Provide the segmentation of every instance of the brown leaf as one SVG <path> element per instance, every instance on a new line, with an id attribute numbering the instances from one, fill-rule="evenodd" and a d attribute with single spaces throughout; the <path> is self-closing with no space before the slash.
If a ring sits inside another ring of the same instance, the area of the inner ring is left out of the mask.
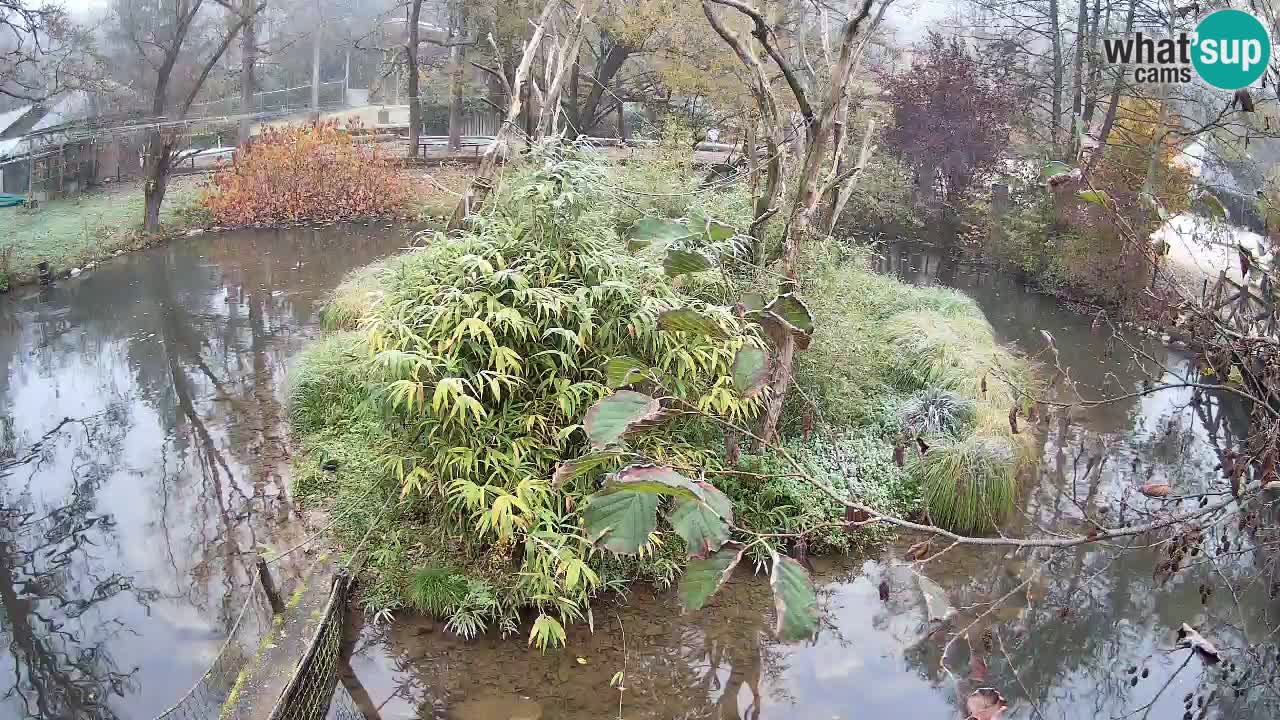
<path id="1" fill-rule="evenodd" d="M 924 558 L 929 553 L 931 545 L 930 541 L 926 540 L 911 545 L 906 552 L 906 556 L 913 561 L 918 561 Z"/>
<path id="2" fill-rule="evenodd" d="M 1140 492 L 1148 497 L 1157 498 L 1163 498 L 1169 495 L 1171 489 L 1169 484 L 1152 482 L 1141 485 Z"/>
<path id="3" fill-rule="evenodd" d="M 894 461 L 896 466 L 900 468 L 904 467 L 905 461 L 905 449 L 903 441 L 899 439 L 894 448 Z"/>
<path id="4" fill-rule="evenodd" d="M 1009 705 L 1000 692 L 991 687 L 976 689 L 966 700 L 967 720 L 998 720 Z"/>
<path id="5" fill-rule="evenodd" d="M 888 602 L 890 595 L 890 588 L 887 580 L 882 579 L 878 586 L 879 597 L 882 602 Z"/>
<path id="6" fill-rule="evenodd" d="M 988 666 L 981 654 L 974 651 L 971 656 L 970 663 L 970 679 L 976 683 L 981 683 L 986 681 L 989 671 Z"/>
<path id="7" fill-rule="evenodd" d="M 1008 417 L 1011 433 L 1015 435 L 1019 433 L 1018 420 L 1017 422 L 1018 414 L 1018 409 L 1016 405 L 1012 407 L 1011 406 Z"/>
<path id="8" fill-rule="evenodd" d="M 980 387 L 980 395 L 985 398 L 987 394 L 988 389 L 987 384 L 987 379 L 985 375 L 981 378 Z"/>
<path id="9" fill-rule="evenodd" d="M 1184 622 L 1177 632 L 1177 647 L 1193 649 L 1206 664 L 1215 664 L 1221 661 L 1219 650 L 1213 644 L 1204 638 L 1193 628 Z"/>

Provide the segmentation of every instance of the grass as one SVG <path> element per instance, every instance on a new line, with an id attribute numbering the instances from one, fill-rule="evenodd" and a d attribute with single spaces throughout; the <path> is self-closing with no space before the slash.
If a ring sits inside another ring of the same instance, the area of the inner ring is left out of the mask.
<path id="1" fill-rule="evenodd" d="M 413 167 L 407 170 L 413 182 L 412 214 L 419 220 L 425 222 L 447 220 L 475 173 L 475 166 L 457 163 L 443 163 L 437 166 L 429 167 L 424 173 Z"/>
<path id="2" fill-rule="evenodd" d="M 104 259 L 118 250 L 133 250 L 148 244 L 149 239 L 140 232 L 143 213 L 143 191 L 141 183 L 122 183 L 81 193 L 73 197 L 45 202 L 34 210 L 13 208 L 0 210 L 0 223 L 6 228 L 0 253 L 11 250 L 8 272 L 14 285 L 35 280 L 37 263 L 47 260 L 55 273 Z M 193 208 L 199 194 L 198 181 L 192 178 L 175 178 L 171 181 L 161 213 L 161 221 L 165 232 L 179 231 L 191 224 Z"/>
<path id="3" fill-rule="evenodd" d="M 944 442 L 932 447 L 922 456 L 914 455 L 908 469 L 911 474 L 919 479 L 931 521 L 961 532 L 990 532 L 1014 510 L 1017 491 L 1016 468 L 1018 464 L 1014 445 L 1005 438 L 977 435 L 972 435 L 964 439 Z"/>

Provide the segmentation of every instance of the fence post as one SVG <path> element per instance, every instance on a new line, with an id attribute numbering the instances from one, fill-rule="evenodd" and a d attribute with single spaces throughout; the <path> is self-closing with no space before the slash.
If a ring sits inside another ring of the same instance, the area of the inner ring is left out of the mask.
<path id="1" fill-rule="evenodd" d="M 267 566 L 266 559 L 259 555 L 256 562 L 260 581 L 271 605 L 273 614 L 281 614 L 285 611 L 285 606 Z"/>

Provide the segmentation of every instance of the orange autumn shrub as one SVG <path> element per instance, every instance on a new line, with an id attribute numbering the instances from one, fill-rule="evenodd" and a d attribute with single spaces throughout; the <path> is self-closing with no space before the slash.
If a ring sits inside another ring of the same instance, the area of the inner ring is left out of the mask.
<path id="1" fill-rule="evenodd" d="M 341 220 L 391 214 L 403 208 L 412 195 L 410 185 L 401 172 L 401 161 L 384 150 L 355 141 L 351 129 L 328 123 L 267 128 L 255 137 L 248 151 L 238 152 L 233 162 L 216 170 L 201 201 L 216 223 L 225 225 L 274 224 L 323 220 Z"/>

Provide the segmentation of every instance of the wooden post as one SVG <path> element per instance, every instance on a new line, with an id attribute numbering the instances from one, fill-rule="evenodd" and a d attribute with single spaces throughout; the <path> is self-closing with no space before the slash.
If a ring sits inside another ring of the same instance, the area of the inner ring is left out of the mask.
<path id="1" fill-rule="evenodd" d="M 265 558 L 259 556 L 256 562 L 259 579 L 271 605 L 273 614 L 282 614 L 285 610 L 285 605 L 281 597 L 268 568 Z"/>

